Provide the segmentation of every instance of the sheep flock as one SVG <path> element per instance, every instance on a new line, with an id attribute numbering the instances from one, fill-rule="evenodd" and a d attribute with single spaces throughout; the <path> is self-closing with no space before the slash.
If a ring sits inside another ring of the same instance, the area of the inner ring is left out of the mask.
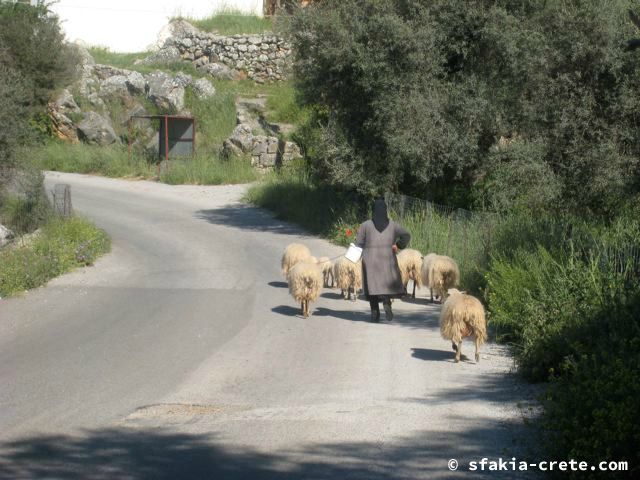
<path id="1" fill-rule="evenodd" d="M 430 290 L 430 301 L 434 303 L 434 296 L 442 305 L 440 316 L 440 330 L 443 338 L 452 342 L 452 347 L 455 352 L 455 362 L 459 362 L 461 357 L 462 342 L 464 338 L 473 338 L 475 343 L 475 361 L 480 362 L 479 348 L 487 339 L 486 317 L 483 305 L 478 299 L 457 289 L 460 281 L 459 267 L 453 258 L 433 253 L 424 255 L 417 250 L 408 248 L 399 252 L 396 256 L 403 284 L 406 292 L 410 280 L 413 288 L 412 297 L 415 298 L 417 288 L 425 287 Z M 281 261 L 282 274 L 286 278 L 291 296 L 301 307 L 302 316 L 307 319 L 311 314 L 311 304 L 318 300 L 323 288 L 339 288 L 344 299 L 356 301 L 363 284 L 362 262 L 354 263 L 348 259 L 344 255 L 332 258 L 324 256 L 315 258 L 308 247 L 300 243 L 292 243 L 285 248 Z"/>

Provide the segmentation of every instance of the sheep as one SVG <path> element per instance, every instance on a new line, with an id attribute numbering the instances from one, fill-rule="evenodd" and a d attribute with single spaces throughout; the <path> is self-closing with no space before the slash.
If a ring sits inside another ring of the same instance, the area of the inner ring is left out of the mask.
<path id="1" fill-rule="evenodd" d="M 301 303 L 302 314 L 305 319 L 310 315 L 310 302 L 316 301 L 320 295 L 323 284 L 323 277 L 321 269 L 319 265 L 311 260 L 304 260 L 295 264 L 288 272 L 287 279 L 290 293 L 295 300 Z"/>
<path id="2" fill-rule="evenodd" d="M 431 263 L 438 255 L 434 253 L 430 253 L 423 257 L 422 261 L 421 270 L 421 278 L 422 284 L 430 289 L 431 303 L 434 303 L 433 288 L 430 281 L 429 275 L 429 271 L 431 267 Z"/>
<path id="3" fill-rule="evenodd" d="M 478 299 L 454 288 L 448 290 L 449 295 L 442 308 L 440 316 L 440 328 L 442 337 L 446 340 L 452 341 L 452 347 L 455 352 L 455 362 L 460 362 L 462 342 L 463 338 L 472 336 L 475 337 L 475 358 L 476 362 L 480 362 L 479 347 L 487 340 L 486 321 L 484 307 Z"/>
<path id="4" fill-rule="evenodd" d="M 324 286 L 332 288 L 334 283 L 333 272 L 333 262 L 327 257 L 320 257 L 318 260 L 318 264 L 319 264 L 323 273 L 324 282 Z"/>
<path id="5" fill-rule="evenodd" d="M 351 296 L 351 292 L 353 292 L 353 301 L 357 301 L 357 293 L 362 287 L 362 265 L 361 261 L 354 263 L 342 255 L 334 262 L 334 271 L 333 273 L 337 288 L 340 288 L 345 300 L 349 299 Z"/>
<path id="6" fill-rule="evenodd" d="M 420 288 L 422 284 L 421 268 L 422 264 L 422 255 L 418 250 L 412 249 L 404 249 L 397 254 L 397 259 L 403 285 L 406 290 L 409 280 L 413 280 L 413 289 L 412 298 L 415 298 L 416 287 Z"/>
<path id="7" fill-rule="evenodd" d="M 290 269 L 296 264 L 301 261 L 310 258 L 311 254 L 309 250 L 305 245 L 296 243 L 292 243 L 286 247 L 282 257 L 281 264 L 282 272 L 284 277 L 286 278 Z"/>
<path id="8" fill-rule="evenodd" d="M 429 287 L 436 291 L 436 295 L 440 297 L 440 302 L 443 303 L 445 302 L 448 289 L 455 287 L 459 284 L 460 275 L 457 263 L 450 257 L 441 255 L 437 255 L 428 262 L 428 275 Z"/>

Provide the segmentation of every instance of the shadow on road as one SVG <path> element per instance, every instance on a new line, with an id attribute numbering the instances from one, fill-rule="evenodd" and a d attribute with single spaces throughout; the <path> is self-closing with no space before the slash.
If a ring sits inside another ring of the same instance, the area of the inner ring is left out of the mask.
<path id="1" fill-rule="evenodd" d="M 255 207 L 241 204 L 237 204 L 215 209 L 196 211 L 194 216 L 199 219 L 203 220 L 216 225 L 222 225 L 226 227 L 232 227 L 241 229 L 290 235 L 304 235 L 308 233 L 303 230 L 291 224 L 275 219 L 272 215 L 265 211 Z"/>
<path id="2" fill-rule="evenodd" d="M 288 286 L 287 282 L 279 281 L 271 281 L 273 282 L 269 282 L 268 285 L 275 288 L 287 288 Z"/>
<path id="3" fill-rule="evenodd" d="M 67 480 L 144 479 L 164 480 L 187 479 L 263 480 L 278 479 L 365 479 L 369 480 L 388 479 L 451 478 L 446 461 L 457 456 L 464 478 L 481 478 L 464 469 L 469 461 L 487 457 L 497 458 L 502 455 L 504 446 L 513 446 L 513 433 L 522 427 L 516 423 L 505 426 L 496 424 L 455 433 L 423 431 L 395 439 L 383 445 L 378 442 L 358 442 L 308 445 L 294 451 L 280 451 L 276 453 L 264 453 L 245 447 L 227 447 L 213 434 L 202 435 L 178 433 L 165 429 L 119 428 L 85 431 L 77 436 L 55 435 L 38 435 L 0 444 L 0 480 L 19 479 L 24 480 L 62 478 Z M 491 478 L 526 478 L 525 472 L 492 472 Z"/>
<path id="4" fill-rule="evenodd" d="M 454 361 L 455 353 L 453 350 L 448 351 L 440 350 L 436 350 L 420 348 L 412 348 L 412 357 L 422 360 L 429 361 L 436 361 L 434 362 L 447 361 L 452 362 Z M 463 354 L 461 354 L 461 361 L 469 361 L 469 358 Z"/>
<path id="5" fill-rule="evenodd" d="M 275 313 L 282 315 L 293 317 L 297 316 L 301 316 L 301 307 L 294 307 L 287 305 L 281 305 L 270 309 Z"/>

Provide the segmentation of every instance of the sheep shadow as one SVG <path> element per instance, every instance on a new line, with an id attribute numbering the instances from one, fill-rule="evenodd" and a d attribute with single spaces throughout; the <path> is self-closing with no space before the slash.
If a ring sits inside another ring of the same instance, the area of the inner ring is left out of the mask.
<path id="1" fill-rule="evenodd" d="M 322 299 L 323 298 L 330 299 L 339 300 L 343 299 L 343 295 L 338 292 L 325 292 L 321 294 Z"/>
<path id="2" fill-rule="evenodd" d="M 199 219 L 204 220 L 212 224 L 252 231 L 268 232 L 289 235 L 302 235 L 306 233 L 303 229 L 275 218 L 271 213 L 256 207 L 242 204 L 235 204 L 219 208 L 204 210 L 199 210 L 195 212 L 194 216 Z"/>
<path id="3" fill-rule="evenodd" d="M 301 311 L 301 307 L 294 307 L 287 305 L 281 305 L 271 309 L 272 312 L 282 315 L 292 317 L 298 316 L 302 317 Z"/>
<path id="4" fill-rule="evenodd" d="M 287 282 L 281 281 L 271 281 L 273 282 L 269 282 L 268 285 L 275 288 L 287 288 L 288 286 Z"/>
<path id="5" fill-rule="evenodd" d="M 454 362 L 455 354 L 454 350 L 447 351 L 441 350 L 437 350 L 421 348 L 412 348 L 412 357 L 418 359 L 426 361 L 436 362 L 447 361 L 451 363 Z M 465 362 L 473 363 L 465 354 L 461 354 L 461 360 Z"/>

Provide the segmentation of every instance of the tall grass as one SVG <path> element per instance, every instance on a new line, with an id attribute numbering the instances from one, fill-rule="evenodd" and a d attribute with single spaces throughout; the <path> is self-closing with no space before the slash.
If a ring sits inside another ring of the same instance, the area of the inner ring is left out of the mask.
<path id="1" fill-rule="evenodd" d="M 273 31 L 274 26 L 273 22 L 270 18 L 260 17 L 254 14 L 244 12 L 240 10 L 231 8 L 224 8 L 214 13 L 210 16 L 206 18 L 200 19 L 184 18 L 196 27 L 204 31 L 217 33 L 221 35 L 250 34 L 256 34 Z"/>
<path id="2" fill-rule="evenodd" d="M 276 213 L 277 217 L 297 224 L 311 232 L 333 239 L 340 225 L 357 223 L 362 217 L 361 213 L 364 205 L 362 199 L 353 193 L 339 191 L 327 185 L 318 185 L 310 180 L 303 170 L 294 166 L 278 172 L 270 173 L 260 182 L 250 188 L 246 195 L 245 200 L 256 205 L 270 210 Z"/>

